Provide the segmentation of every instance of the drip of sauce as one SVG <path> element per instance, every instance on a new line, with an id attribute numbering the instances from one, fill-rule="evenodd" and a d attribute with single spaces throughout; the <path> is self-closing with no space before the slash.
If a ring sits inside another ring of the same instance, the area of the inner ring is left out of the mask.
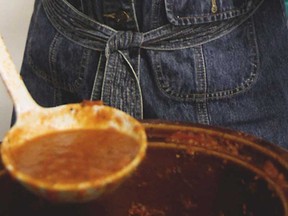
<path id="1" fill-rule="evenodd" d="M 46 183 L 51 184 L 57 183 L 68 184 L 78 183 L 105 177 L 121 169 L 133 160 L 139 148 L 136 139 L 132 138 L 113 129 L 105 130 L 90 130 L 70 131 L 50 134 L 34 139 L 23 145 L 14 148 L 10 153 L 13 160 L 13 166 L 18 170 L 32 177 L 37 180 L 40 180 Z"/>

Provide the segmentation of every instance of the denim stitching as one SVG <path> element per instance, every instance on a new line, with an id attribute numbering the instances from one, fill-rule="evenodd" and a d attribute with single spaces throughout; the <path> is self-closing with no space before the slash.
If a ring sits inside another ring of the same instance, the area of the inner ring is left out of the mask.
<path id="1" fill-rule="evenodd" d="M 38 67 L 34 62 L 32 55 L 32 51 L 33 47 L 32 42 L 32 37 L 27 43 L 27 50 L 28 56 L 27 54 L 28 63 L 31 67 L 33 72 L 39 77 L 44 80 L 50 83 L 51 83 L 57 88 L 63 89 L 72 92 L 74 92 L 78 90 L 81 84 L 81 80 L 83 79 L 84 71 L 81 72 L 79 67 L 78 70 L 79 77 L 73 82 L 75 83 L 68 83 L 63 80 L 63 82 L 59 81 L 57 74 L 56 67 L 57 67 L 56 60 L 57 59 L 54 59 L 58 52 L 58 47 L 63 39 L 65 39 L 60 36 L 60 33 L 56 33 L 49 47 L 49 54 L 48 61 L 50 73 L 42 70 L 38 68 Z M 84 68 L 85 70 L 85 65 L 83 64 L 87 63 L 90 53 L 88 50 L 84 50 L 83 53 L 81 60 L 80 66 Z M 40 5 L 36 13 L 39 13 L 40 7 L 42 7 L 42 5 Z"/>
<path id="2" fill-rule="evenodd" d="M 81 4 L 81 9 L 83 13 L 84 11 L 84 7 L 83 0 L 80 0 Z"/>
<path id="3" fill-rule="evenodd" d="M 163 79 L 164 75 L 163 76 L 162 66 L 161 68 L 160 64 L 155 64 L 155 62 L 160 62 L 160 59 L 159 52 L 153 51 L 151 50 L 150 52 L 153 57 L 154 61 L 152 61 L 152 67 L 154 72 L 155 70 L 155 76 L 154 80 L 156 81 L 156 85 L 161 91 L 165 96 L 170 97 L 170 94 L 167 93 L 167 91 L 162 91 L 162 88 L 168 89 L 169 87 L 169 83 L 164 82 L 167 80 Z"/>
<path id="4" fill-rule="evenodd" d="M 236 9 L 238 10 L 234 9 L 236 10 L 224 11 L 220 13 L 212 14 L 200 14 L 196 16 L 188 16 L 182 17 L 176 16 L 175 20 L 187 19 L 191 19 L 191 18 L 195 19 L 211 17 L 215 17 L 224 16 L 224 15 L 227 16 L 232 14 L 233 15 L 228 18 L 231 18 L 235 16 L 239 16 L 244 14 L 248 12 L 250 10 L 248 9 Z M 219 21 L 222 21 L 220 20 L 216 19 Z M 175 17 L 174 15 L 173 17 Z"/>
<path id="5" fill-rule="evenodd" d="M 140 105 L 139 109 L 135 109 L 138 110 L 140 110 L 140 113 L 136 113 L 138 114 L 135 116 L 140 116 L 141 120 L 143 117 L 143 109 L 142 92 L 140 84 L 139 77 L 138 78 L 137 74 L 130 63 L 129 62 L 125 56 L 121 51 L 117 51 L 120 52 L 122 56 L 126 61 L 126 62 L 129 66 L 130 67 L 135 79 L 134 80 L 134 86 L 137 86 L 133 89 L 138 89 L 139 93 L 138 91 L 139 94 L 137 94 L 134 96 L 136 99 L 135 101 L 141 100 L 140 101 Z M 138 106 L 138 103 L 135 105 Z M 135 92 L 134 90 L 133 92 Z M 138 96 L 138 100 L 137 99 Z M 132 80 L 131 81 L 132 83 Z"/>
<path id="6" fill-rule="evenodd" d="M 191 27 L 184 27 L 186 28 L 181 27 L 175 28 L 168 25 L 162 28 L 166 28 L 162 31 L 168 31 L 167 36 L 161 38 L 160 40 L 151 38 L 150 32 L 143 35 L 146 39 L 141 47 L 141 48 L 145 49 L 162 50 L 176 50 L 188 48 L 201 45 L 217 39 L 229 33 L 246 21 L 250 17 L 245 17 L 243 18 L 228 22 L 217 27 L 215 24 L 206 24 L 205 27 L 199 26 L 201 27 L 191 29 Z M 185 33 L 187 36 L 180 38 L 174 37 L 179 34 L 179 30 L 183 34 Z M 163 29 L 158 29 L 157 31 L 161 32 Z M 151 32 L 153 33 L 157 36 L 157 32 Z M 205 32 L 205 35 L 202 33 Z M 171 33 L 176 32 L 177 33 Z"/>
<path id="7" fill-rule="evenodd" d="M 29 40 L 27 44 L 27 57 L 28 63 L 31 67 L 32 71 L 33 72 L 44 80 L 47 81 L 51 81 L 51 79 L 46 73 L 39 69 L 37 68 L 32 59 L 31 52 L 32 54 L 31 48 L 32 50 L 31 45 L 31 40 Z"/>
<path id="8" fill-rule="evenodd" d="M 228 97 L 231 97 L 240 93 L 243 93 L 250 89 L 256 82 L 257 81 L 260 74 L 259 67 L 258 67 L 260 63 L 259 54 L 258 44 L 257 39 L 254 21 L 253 17 L 252 17 L 249 23 L 250 27 L 250 37 L 248 37 L 250 41 L 250 45 L 253 49 L 250 50 L 252 51 L 251 55 L 253 58 L 250 63 L 251 67 L 251 70 L 250 77 L 248 78 L 236 88 L 232 90 L 221 91 L 214 93 L 210 93 L 208 94 L 208 98 L 215 99 L 220 99 Z"/>
<path id="9" fill-rule="evenodd" d="M 139 48 L 138 53 L 137 66 L 137 70 L 135 71 L 139 72 L 137 74 L 139 80 L 139 84 L 141 80 L 141 75 L 140 77 L 141 73 L 140 72 L 141 58 L 140 54 L 141 50 Z"/>
<path id="10" fill-rule="evenodd" d="M 104 97 L 105 93 L 104 95 L 105 82 L 107 79 L 106 80 L 107 75 L 107 71 L 108 65 L 109 64 L 108 59 L 106 59 L 105 68 L 103 75 L 103 82 L 102 86 L 100 99 L 103 101 L 104 101 Z"/>
<path id="11" fill-rule="evenodd" d="M 135 1 L 133 0 L 131 0 L 132 7 L 134 20 L 135 22 L 136 27 L 137 31 L 141 31 L 140 30 L 137 18 L 136 13 L 135 5 Z"/>
<path id="12" fill-rule="evenodd" d="M 34 63 L 32 55 L 32 39 L 30 39 L 27 44 L 27 51 L 28 55 L 27 56 L 28 60 L 28 64 L 31 66 L 32 70 L 37 76 L 50 83 L 54 83 L 55 85 L 55 78 L 52 74 L 48 74 L 48 72 L 46 72 L 38 68 Z M 56 40 L 58 39 L 58 34 L 55 34 L 55 35 L 49 47 L 48 61 L 49 69 L 50 73 L 51 71 L 51 66 L 52 68 L 51 59 L 51 53 L 50 51 L 52 47 L 56 44 Z"/>
<path id="13" fill-rule="evenodd" d="M 59 46 L 61 43 L 63 39 L 60 35 L 59 33 L 56 33 L 54 37 L 52 42 L 49 47 L 49 67 L 51 79 L 52 84 L 57 88 L 57 86 L 59 83 L 57 77 L 57 55 Z"/>
<path id="14" fill-rule="evenodd" d="M 100 66 L 102 62 L 102 58 L 103 54 L 101 52 L 99 58 L 96 72 L 94 80 L 94 82 L 91 94 L 90 100 L 94 100 L 97 99 L 96 91 L 97 87 L 96 88 L 97 84 L 98 78 L 100 71 Z"/>
<path id="15" fill-rule="evenodd" d="M 251 10 L 249 14 L 244 17 L 236 18 L 231 20 L 227 20 L 222 24 L 218 25 L 213 23 L 209 23 L 205 24 L 203 30 L 203 24 L 192 28 L 193 33 L 189 35 L 189 30 L 193 27 L 182 26 L 165 25 L 151 31 L 144 33 L 144 42 L 140 48 L 146 49 L 163 50 L 170 50 L 183 49 L 195 46 L 197 46 L 210 41 L 215 40 L 232 31 L 249 19 L 256 11 L 261 5 L 263 0 Z M 186 32 L 186 37 L 181 36 L 181 39 L 177 39 L 177 38 L 172 41 L 166 41 L 167 46 L 162 44 L 156 44 L 164 40 L 171 37 L 175 31 L 177 32 L 181 31 Z M 195 35 L 197 29 L 199 29 L 197 33 L 205 32 L 206 36 L 205 38 L 202 34 L 202 40 L 196 42 L 192 39 Z M 159 35 L 168 35 L 165 37 L 159 38 Z M 175 44 L 170 44 L 174 41 Z M 181 43 L 175 43 L 179 41 Z"/>
<path id="16" fill-rule="evenodd" d="M 207 99 L 206 101 L 200 102 L 198 102 L 196 103 L 197 107 L 197 115 L 198 123 L 209 125 L 210 123 L 208 112 L 208 108 Z"/>
<path id="17" fill-rule="evenodd" d="M 112 80 L 115 74 L 107 73 L 112 70 L 113 70 L 113 67 L 117 65 L 119 60 L 119 57 L 116 55 L 109 55 L 111 56 L 106 56 L 107 59 L 106 62 L 105 70 L 103 80 L 103 84 L 101 94 L 101 100 L 105 102 L 106 100 L 107 104 L 110 104 L 112 102 L 111 99 L 110 94 L 111 96 L 111 89 L 113 88 L 112 83 L 113 83 Z M 112 62 L 111 60 L 112 58 Z M 113 77 L 111 77 L 112 75 Z"/>
<path id="18" fill-rule="evenodd" d="M 80 63 L 80 67 L 78 69 L 78 79 L 76 79 L 74 83 L 66 84 L 70 86 L 70 89 L 75 90 L 75 91 L 79 89 L 80 85 L 82 85 L 85 73 L 87 71 L 88 65 L 90 61 L 91 55 L 91 50 L 87 49 L 84 49 L 83 52 L 82 57 Z"/>
<path id="19" fill-rule="evenodd" d="M 32 38 L 29 38 L 28 42 L 27 43 L 27 57 L 28 63 L 31 67 L 32 71 L 33 72 L 41 78 L 46 81 L 50 81 L 51 83 L 51 78 L 43 71 L 38 68 L 34 63 L 34 62 L 32 58 Z M 43 5 L 39 4 L 37 10 L 36 8 L 35 16 L 39 16 L 40 9 L 42 6 Z M 35 29 L 34 25 L 33 28 L 34 29 Z"/>
<path id="20" fill-rule="evenodd" d="M 83 49 L 78 68 L 73 69 L 76 71 L 77 77 L 73 82 L 67 82 L 66 80 L 62 79 L 61 78 L 61 71 L 59 71 L 58 66 L 57 60 L 55 59 L 58 54 L 60 49 L 61 43 L 64 39 L 58 32 L 55 37 L 55 42 L 52 47 L 51 45 L 51 50 L 49 51 L 52 58 L 49 59 L 51 72 L 55 75 L 55 79 L 53 80 L 52 78 L 52 81 L 56 87 L 73 92 L 77 91 L 79 88 L 84 77 L 84 73 L 86 69 L 86 66 L 89 60 L 90 55 L 90 51 L 85 49 Z"/>
<path id="21" fill-rule="evenodd" d="M 171 17 L 170 22 L 176 25 L 181 25 L 185 24 L 187 25 L 203 23 L 203 21 L 207 21 L 207 22 L 212 19 L 215 21 L 219 21 L 224 20 L 228 18 L 232 18 L 235 17 L 240 16 L 248 12 L 252 8 L 256 6 L 256 7 L 264 1 L 260 0 L 253 5 L 249 8 L 244 8 L 246 5 L 243 6 L 243 8 L 227 11 L 227 10 L 220 13 L 212 14 L 198 14 L 193 16 L 189 16 L 183 17 L 175 16 L 173 5 L 171 2 L 167 3 L 168 1 L 166 0 L 166 6 L 167 18 Z M 203 19 L 207 18 L 206 19 L 206 20 Z"/>
<path id="22" fill-rule="evenodd" d="M 99 51 L 102 51 L 105 47 L 99 48 L 108 39 L 110 35 L 116 32 L 115 30 L 109 27 L 99 23 L 81 14 L 68 3 L 66 5 L 62 5 L 65 0 L 61 0 L 63 1 L 58 1 L 51 6 L 52 2 L 48 1 L 43 1 L 43 6 L 49 20 L 54 27 L 58 31 L 67 38 L 83 46 L 83 43 L 80 42 L 77 36 L 77 31 L 82 30 L 76 25 L 84 25 L 89 27 L 90 33 L 88 30 L 86 36 L 89 36 L 93 38 L 93 40 L 89 39 L 81 38 L 85 43 L 84 44 L 85 47 Z M 70 17 L 67 13 L 66 15 L 66 10 L 73 12 L 73 17 Z M 67 28 L 71 28 L 75 30 L 75 33 L 71 33 Z M 63 25 L 63 20 L 68 20 L 65 23 L 65 29 L 60 23 L 60 21 Z M 98 34 L 97 37 L 94 36 L 95 30 L 98 30 Z M 62 17 L 57 17 L 60 13 Z M 101 40 L 103 43 L 96 42 Z M 67 6 L 71 6 L 68 9 Z M 60 8 L 64 6 L 66 8 Z M 83 23 L 79 23 L 80 20 Z M 79 21 L 77 22 L 76 17 Z M 97 46 L 93 45 L 96 43 Z M 104 32 L 100 34 L 99 32 Z"/>
<path id="23" fill-rule="evenodd" d="M 152 1 L 151 14 L 152 19 L 151 24 L 151 28 L 154 29 L 159 25 L 159 19 L 155 19 L 158 18 L 159 10 L 159 5 L 160 7 L 159 0 L 154 0 Z"/>
<path id="24" fill-rule="evenodd" d="M 113 104 L 116 108 L 119 108 L 119 104 L 117 104 L 117 100 L 115 96 L 118 93 L 113 94 L 114 91 L 118 91 L 117 90 L 117 88 L 114 90 L 114 86 L 113 83 L 114 83 L 118 84 L 119 80 L 117 79 L 119 75 L 123 73 L 123 66 L 124 65 L 120 64 L 121 65 L 118 69 L 118 72 L 120 73 L 112 73 L 114 74 L 109 73 L 110 80 L 111 84 L 107 89 L 109 90 L 109 95 L 107 94 L 103 97 L 105 98 L 109 98 L 109 104 Z M 115 56 L 115 63 L 112 65 L 111 63 L 111 67 L 115 67 L 118 63 L 120 60 L 121 59 L 117 56 Z M 106 56 L 107 60 L 109 57 Z M 110 73 L 110 70 L 108 70 L 109 71 Z M 107 68 L 109 69 L 109 67 Z"/>
<path id="25" fill-rule="evenodd" d="M 28 56 L 28 62 L 31 67 L 36 75 L 46 81 L 53 84 L 56 88 L 58 88 L 69 91 L 70 92 L 74 92 L 78 90 L 84 77 L 84 72 L 89 59 L 90 53 L 90 51 L 84 49 L 81 57 L 79 66 L 77 69 L 78 78 L 73 81 L 73 83 L 69 83 L 64 80 L 59 80 L 60 77 L 56 75 L 61 73 L 62 72 L 57 73 L 57 65 L 56 56 L 59 51 L 59 47 L 61 43 L 64 38 L 58 33 L 56 33 L 50 45 L 49 52 L 49 56 L 48 60 L 50 73 L 42 70 L 37 67 L 33 60 L 32 53 L 32 43 L 30 40 L 27 45 L 28 52 L 27 50 Z"/>
<path id="26" fill-rule="evenodd" d="M 252 18 L 246 22 L 250 30 L 248 38 L 250 43 L 251 49 L 251 72 L 248 78 L 233 89 L 220 90 L 215 92 L 201 93 L 181 94 L 176 91 L 169 85 L 169 81 L 165 80 L 163 72 L 159 58 L 155 56 L 155 61 L 158 66 L 154 66 L 155 70 L 156 77 L 157 83 L 156 81 L 158 87 L 161 91 L 163 93 L 167 96 L 173 99 L 183 101 L 192 101 L 197 102 L 201 101 L 204 96 L 208 100 L 212 100 L 217 99 L 228 98 L 232 96 L 243 92 L 251 88 L 254 83 L 256 82 L 258 75 L 259 56 L 255 30 L 253 18 Z"/>
<path id="27" fill-rule="evenodd" d="M 204 124 L 209 124 L 208 112 L 207 103 L 206 92 L 207 94 L 207 73 L 206 69 L 204 56 L 203 51 L 203 47 L 201 46 L 200 46 L 193 48 L 194 52 L 195 71 L 196 75 L 196 88 L 198 92 L 202 92 L 203 93 L 203 97 L 201 102 L 200 99 L 197 103 L 197 114 L 198 122 Z"/>
<path id="28" fill-rule="evenodd" d="M 63 1 L 66 5 L 63 5 L 61 6 L 65 7 L 67 4 L 69 6 L 69 10 L 71 10 L 76 13 L 74 14 L 76 15 L 80 18 L 86 21 L 89 21 L 91 23 L 96 24 L 103 27 L 103 29 L 106 28 L 104 29 L 109 29 L 111 31 L 115 31 L 114 29 L 109 27 L 109 26 L 104 25 L 94 20 L 82 13 L 78 13 L 80 12 L 77 10 L 68 2 L 66 0 L 62 0 L 60 1 L 58 2 L 61 4 L 61 1 Z M 67 9 L 66 7 L 65 10 Z M 43 2 L 45 2 L 44 0 Z"/>

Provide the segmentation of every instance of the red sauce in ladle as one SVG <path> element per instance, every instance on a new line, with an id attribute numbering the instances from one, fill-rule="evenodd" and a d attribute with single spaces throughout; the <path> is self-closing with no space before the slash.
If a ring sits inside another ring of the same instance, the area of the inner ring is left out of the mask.
<path id="1" fill-rule="evenodd" d="M 139 149 L 139 145 L 134 138 L 119 132 L 114 129 L 109 129 L 105 130 L 89 130 L 69 131 L 65 132 L 48 134 L 31 140 L 29 142 L 14 148 L 9 153 L 11 157 L 12 164 L 16 170 L 20 171 L 25 174 L 30 176 L 36 180 L 39 180 L 47 184 L 52 184 L 56 183 L 63 184 L 70 184 L 103 178 L 118 171 L 132 161 Z"/>

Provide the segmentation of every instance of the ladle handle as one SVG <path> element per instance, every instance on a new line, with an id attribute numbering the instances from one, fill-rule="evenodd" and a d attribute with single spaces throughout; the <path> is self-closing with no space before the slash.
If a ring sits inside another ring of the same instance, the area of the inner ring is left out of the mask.
<path id="1" fill-rule="evenodd" d="M 39 107 L 32 98 L 25 85 L 20 75 L 17 71 L 15 64 L 14 64 L 6 46 L 1 35 L 0 36 L 0 74 L 9 93 L 13 101 L 16 111 L 18 115 L 25 112 L 37 109 Z"/>

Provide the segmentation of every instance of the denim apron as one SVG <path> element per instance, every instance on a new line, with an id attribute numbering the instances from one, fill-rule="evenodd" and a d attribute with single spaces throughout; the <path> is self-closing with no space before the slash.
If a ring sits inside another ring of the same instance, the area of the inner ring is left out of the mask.
<path id="1" fill-rule="evenodd" d="M 28 36 L 21 73 L 24 81 L 33 98 L 41 105 L 47 107 L 86 100 L 101 100 L 106 104 L 122 110 L 139 119 L 158 119 L 197 123 L 227 127 L 254 135 L 288 148 L 288 34 L 286 22 L 284 1 L 276 0 L 155 0 L 36 0 Z"/>

